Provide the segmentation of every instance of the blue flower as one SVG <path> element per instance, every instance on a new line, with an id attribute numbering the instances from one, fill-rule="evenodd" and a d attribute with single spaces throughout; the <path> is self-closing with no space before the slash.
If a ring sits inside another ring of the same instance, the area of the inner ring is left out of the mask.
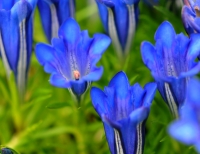
<path id="1" fill-rule="evenodd" d="M 155 93 L 156 89 L 156 83 L 150 83 L 145 85 L 144 89 L 137 83 L 131 87 L 128 81 L 126 74 L 123 72 L 118 72 L 112 79 L 107 87 L 103 91 L 95 87 L 91 88 L 91 97 L 93 105 L 95 109 L 101 118 L 103 122 L 106 136 L 109 147 L 112 154 L 127 154 L 142 153 L 144 145 L 144 129 L 145 121 L 149 114 L 151 103 Z"/>
<path id="2" fill-rule="evenodd" d="M 200 33 L 200 0 L 195 0 L 197 1 L 191 0 L 185 0 L 184 3 L 185 4 L 182 9 L 182 19 L 184 26 L 185 29 L 189 36 L 190 35 L 194 33 Z"/>
<path id="3" fill-rule="evenodd" d="M 0 147 L 0 154 L 16 154 L 18 153 L 14 150 L 6 147 Z"/>
<path id="4" fill-rule="evenodd" d="M 32 48 L 32 20 L 33 12 L 37 2 L 37 0 L 18 0 L 14 1 L 6 0 L 2 0 L 0 4 L 0 50 L 3 62 L 7 72 L 8 77 L 9 76 L 11 71 L 13 71 L 15 75 L 19 90 L 23 93 L 25 86 L 27 73 L 28 71 L 30 60 Z"/>
<path id="5" fill-rule="evenodd" d="M 98 7 L 101 19 L 103 23 L 105 29 L 112 39 L 113 43 L 115 48 L 116 46 L 116 50 L 119 57 L 126 55 L 129 52 L 132 41 L 133 36 L 134 36 L 136 25 L 136 23 L 138 19 L 138 6 L 139 0 L 96 0 Z"/>
<path id="6" fill-rule="evenodd" d="M 154 37 L 156 41 L 155 47 L 150 43 L 145 41 L 141 45 L 141 52 L 144 64 L 150 69 L 152 75 L 157 83 L 159 91 L 163 98 L 170 108 L 171 111 L 175 117 L 178 117 L 178 108 L 182 106 L 185 98 L 185 92 L 189 78 L 189 76 L 192 76 L 198 73 L 200 69 L 200 62 L 195 62 L 195 58 L 196 59 L 200 52 L 200 35 L 198 34 L 191 35 L 190 39 L 182 34 L 183 33 L 176 35 L 173 26 L 169 22 L 165 21 L 159 27 L 156 32 Z"/>
<path id="7" fill-rule="evenodd" d="M 88 37 L 88 31 L 81 31 L 79 26 L 77 22 L 72 18 L 68 18 L 61 26 L 58 33 L 59 38 L 52 39 L 52 46 L 46 44 L 40 43 L 36 45 L 36 55 L 39 62 L 44 68 L 47 73 L 51 73 L 50 83 L 55 86 L 63 88 L 69 88 L 72 93 L 79 99 L 86 90 L 91 82 L 99 80 L 103 72 L 103 67 L 95 67 L 96 63 L 100 60 L 101 56 L 109 45 L 111 41 L 109 37 L 103 34 L 95 34 L 92 39 Z"/>
<path id="8" fill-rule="evenodd" d="M 181 108 L 180 113 L 180 119 L 177 120 L 172 123 L 169 127 L 168 131 L 171 136 L 177 140 L 185 144 L 190 145 L 194 145 L 199 154 L 200 152 L 200 118 L 199 120 L 200 114 L 200 81 L 199 81 L 196 79 L 191 79 L 188 85 L 185 102 L 183 107 Z"/>
<path id="9" fill-rule="evenodd" d="M 51 39 L 57 37 L 58 37 L 58 30 L 61 25 L 66 19 L 70 17 L 74 17 L 75 4 L 75 0 L 39 0 L 38 2 L 38 6 L 41 18 L 43 28 L 46 36 L 49 42 L 51 42 Z"/>

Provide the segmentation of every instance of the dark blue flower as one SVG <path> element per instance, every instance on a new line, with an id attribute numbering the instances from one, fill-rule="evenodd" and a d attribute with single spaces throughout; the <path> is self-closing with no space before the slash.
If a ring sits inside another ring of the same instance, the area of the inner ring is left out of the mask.
<path id="1" fill-rule="evenodd" d="M 200 81 L 199 81 L 195 79 L 191 79 L 188 85 L 185 102 L 183 107 L 181 108 L 180 113 L 180 119 L 179 119 L 175 121 L 170 125 L 168 130 L 170 135 L 174 138 L 183 143 L 189 145 L 194 145 L 199 154 L 200 152 L 200 118 L 199 120 L 200 114 Z"/>
<path id="2" fill-rule="evenodd" d="M 31 55 L 32 47 L 32 18 L 34 9 L 37 2 L 37 0 L 17 0 L 13 1 L 9 0 L 1 0 L 0 5 L 0 50 L 3 62 L 7 72 L 8 76 L 9 76 L 11 71 L 13 71 L 15 75 L 18 86 L 20 90 L 20 91 L 24 91 L 26 79 L 26 77 L 29 65 Z"/>
<path id="3" fill-rule="evenodd" d="M 38 0 L 38 6 L 41 18 L 43 28 L 46 36 L 49 42 L 51 42 L 51 39 L 57 37 L 58 37 L 58 30 L 61 25 L 66 19 L 70 17 L 74 17 L 75 4 L 75 0 Z"/>
<path id="4" fill-rule="evenodd" d="M 0 154 L 16 154 L 18 153 L 14 150 L 6 147 L 1 147 L 0 150 Z"/>
<path id="5" fill-rule="evenodd" d="M 101 19 L 103 23 L 105 29 L 112 39 L 113 42 L 117 52 L 120 57 L 123 55 L 127 54 L 129 52 L 133 37 L 135 32 L 136 24 L 138 17 L 138 6 L 139 0 L 96 0 L 98 7 Z"/>
<path id="6" fill-rule="evenodd" d="M 131 87 L 128 81 L 126 74 L 123 72 L 118 72 L 112 79 L 107 87 L 103 91 L 95 87 L 91 88 L 91 97 L 93 105 L 95 109 L 101 118 L 103 122 L 107 140 L 110 150 L 112 154 L 129 154 L 142 153 L 144 145 L 144 129 L 145 121 L 149 114 L 151 103 L 153 99 L 156 89 L 156 83 L 150 83 L 145 85 L 144 89 L 137 83 Z"/>
<path id="7" fill-rule="evenodd" d="M 200 33 L 200 0 L 185 0 L 184 3 L 184 5 L 182 9 L 182 19 L 184 26 L 185 29 L 188 34 L 189 35 L 195 33 Z"/>
<path id="8" fill-rule="evenodd" d="M 85 92 L 91 82 L 99 80 L 103 72 L 103 67 L 96 67 L 96 64 L 99 60 L 106 49 L 109 45 L 111 41 L 109 37 L 103 34 L 95 34 L 92 39 L 88 37 L 88 31 L 81 31 L 79 26 L 77 22 L 72 18 L 68 18 L 62 25 L 59 30 L 58 34 L 59 38 L 52 39 L 52 46 L 41 43 L 37 44 L 36 49 L 36 55 L 39 62 L 44 68 L 47 73 L 51 73 L 50 83 L 55 86 L 65 88 L 69 88 L 76 96 L 78 99 Z"/>
<path id="9" fill-rule="evenodd" d="M 188 76 L 192 76 L 198 73 L 200 69 L 200 63 L 195 61 L 200 52 L 200 35 L 198 34 L 191 35 L 190 39 L 182 34 L 183 33 L 176 35 L 173 26 L 169 22 L 165 21 L 159 27 L 156 32 L 154 37 L 156 42 L 155 47 L 150 43 L 146 41 L 141 44 L 141 52 L 144 64 L 150 69 L 152 75 L 157 83 L 159 91 L 165 101 L 169 106 L 172 113 L 177 117 L 178 115 L 178 108 L 182 106 L 185 98 L 185 92 L 189 78 Z"/>

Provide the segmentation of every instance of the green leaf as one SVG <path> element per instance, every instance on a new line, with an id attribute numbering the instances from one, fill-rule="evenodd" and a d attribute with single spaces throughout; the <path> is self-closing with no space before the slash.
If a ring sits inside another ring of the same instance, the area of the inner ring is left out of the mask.
<path id="1" fill-rule="evenodd" d="M 58 103 L 53 103 L 46 106 L 48 109 L 59 109 L 70 105 L 65 102 L 60 102 Z"/>

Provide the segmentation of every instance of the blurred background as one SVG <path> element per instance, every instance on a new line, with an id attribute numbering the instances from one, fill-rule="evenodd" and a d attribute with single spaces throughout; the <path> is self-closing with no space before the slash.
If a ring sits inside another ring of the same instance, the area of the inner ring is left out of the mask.
<path id="1" fill-rule="evenodd" d="M 49 80 L 50 75 L 43 71 L 43 67 L 39 65 L 35 56 L 34 51 L 35 45 L 39 42 L 47 42 L 42 27 L 38 10 L 36 8 L 34 20 L 34 40 L 32 57 L 28 77 L 28 83 L 25 98 L 25 103 L 21 104 L 15 99 L 17 94 L 13 77 L 7 80 L 5 71 L 1 59 L 0 62 L 0 88 L 0 144 L 14 149 L 22 154 L 110 154 L 103 128 L 102 122 L 92 106 L 90 98 L 90 89 L 85 93 L 84 98 L 79 108 L 74 102 L 68 90 L 54 87 L 50 85 Z M 104 66 L 104 72 L 102 78 L 98 81 L 91 84 L 102 89 L 107 86 L 111 78 L 118 72 L 122 70 L 127 74 L 131 85 L 137 82 L 143 86 L 148 82 L 153 82 L 150 72 L 143 63 L 140 52 L 140 45 L 142 41 L 147 40 L 154 44 L 154 34 L 158 26 L 165 20 L 170 21 L 174 27 L 177 33 L 183 33 L 186 35 L 181 19 L 181 7 L 176 0 L 159 0 L 158 4 L 141 0 L 139 4 L 140 12 L 135 36 L 132 45 L 131 50 L 124 64 L 120 64 L 117 56 L 112 45 L 107 50 L 98 64 Z M 195 153 L 194 148 L 183 145 L 170 137 L 167 132 L 167 128 L 169 124 L 173 119 L 167 106 L 157 91 L 157 93 L 151 107 L 151 111 L 148 119 L 146 123 L 146 139 L 145 143 L 144 154 L 191 154 Z M 76 0 L 76 8 L 75 17 L 82 30 L 88 29 L 91 38 L 96 33 L 105 33 L 99 16 L 97 7 L 94 0 Z"/>

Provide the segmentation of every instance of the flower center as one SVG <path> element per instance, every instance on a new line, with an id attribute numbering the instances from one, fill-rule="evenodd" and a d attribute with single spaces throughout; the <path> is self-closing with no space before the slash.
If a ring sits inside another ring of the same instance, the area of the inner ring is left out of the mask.
<path id="1" fill-rule="evenodd" d="M 73 73 L 75 80 L 79 80 L 80 76 L 80 75 L 79 71 L 75 70 L 74 69 Z"/>

